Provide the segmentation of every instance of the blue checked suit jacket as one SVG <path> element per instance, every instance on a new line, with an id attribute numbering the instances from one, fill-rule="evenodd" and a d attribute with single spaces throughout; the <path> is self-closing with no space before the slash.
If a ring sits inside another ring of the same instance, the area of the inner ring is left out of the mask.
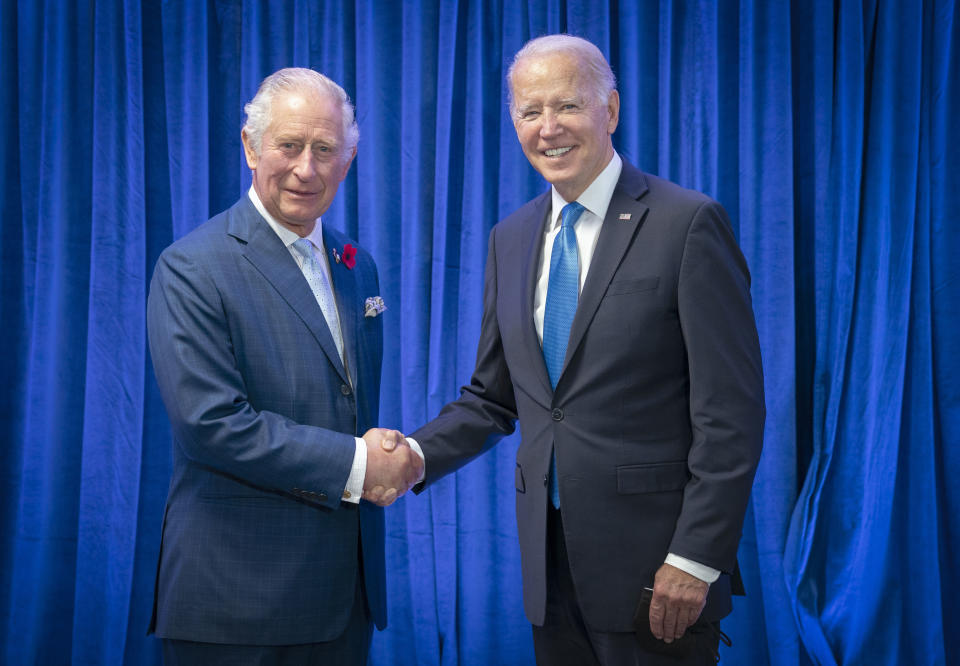
<path id="1" fill-rule="evenodd" d="M 364 299 L 380 294 L 375 265 L 370 255 L 360 249 L 353 270 L 331 261 L 332 278 L 352 381 L 348 380 L 321 310 L 293 257 L 246 197 L 167 248 L 157 262 L 148 299 L 148 333 L 155 374 L 174 430 L 173 471 L 164 517 L 151 628 L 160 637 L 194 641 L 242 644 L 293 644 L 331 640 L 344 631 L 355 596 L 361 547 L 369 607 L 377 627 L 386 624 L 383 510 L 363 501 L 359 506 L 340 503 L 355 451 L 355 436 L 377 423 L 382 351 L 382 319 L 364 317 Z M 342 248 L 349 239 L 324 226 L 325 248 Z"/>

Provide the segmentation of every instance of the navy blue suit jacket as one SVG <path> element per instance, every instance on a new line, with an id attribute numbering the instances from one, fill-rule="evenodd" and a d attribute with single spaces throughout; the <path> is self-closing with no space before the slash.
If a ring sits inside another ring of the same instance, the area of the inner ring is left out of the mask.
<path id="1" fill-rule="evenodd" d="M 351 377 L 349 381 L 322 313 L 294 258 L 245 195 L 240 201 L 167 248 L 157 262 L 148 299 L 148 333 L 155 373 L 174 433 L 173 471 L 166 508 L 151 627 L 159 637 L 205 642 L 266 645 L 316 642 L 334 639 L 344 631 L 354 600 L 361 546 L 368 602 L 374 620 L 381 629 L 386 623 L 383 510 L 363 501 L 359 507 L 340 502 L 355 453 L 355 436 L 377 423 L 382 351 L 382 319 L 364 317 L 364 299 L 380 294 L 373 259 L 361 249 L 353 269 L 332 261 L 330 265 Z M 325 248 L 342 248 L 349 239 L 324 226 Z"/>
<path id="2" fill-rule="evenodd" d="M 714 200 L 644 173 L 624 162 L 580 297 L 567 348 L 564 367 L 555 391 L 551 387 L 533 319 L 535 287 L 551 200 L 549 191 L 498 223 L 490 234 L 481 335 L 475 372 L 458 400 L 446 406 L 437 418 L 413 434 L 425 452 L 427 484 L 447 474 L 494 443 L 519 420 L 521 438 L 516 467 L 516 496 L 526 617 L 539 626 L 545 613 L 547 482 L 551 453 L 555 451 L 564 527 L 572 578 L 586 622 L 599 631 L 632 631 L 632 616 L 644 586 L 650 586 L 668 551 L 726 572 L 711 588 L 703 616 L 715 620 L 728 613 L 739 538 L 761 446 L 765 410 L 759 346 L 749 291 L 749 274 L 724 210 Z"/>

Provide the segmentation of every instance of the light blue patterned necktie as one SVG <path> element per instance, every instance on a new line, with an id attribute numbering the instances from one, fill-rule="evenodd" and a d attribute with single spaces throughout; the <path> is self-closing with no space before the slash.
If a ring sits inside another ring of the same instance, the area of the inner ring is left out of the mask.
<path id="1" fill-rule="evenodd" d="M 552 387 L 556 388 L 563 366 L 572 322 L 576 311 L 579 293 L 579 256 L 574 224 L 585 209 L 579 202 L 570 202 L 561 210 L 561 227 L 554 241 L 551 258 L 548 287 L 545 305 L 542 349 Z M 552 458 L 549 484 L 550 496 L 553 506 L 559 509 L 560 501 L 557 479 L 555 453 Z"/>
<path id="2" fill-rule="evenodd" d="M 305 238 L 301 238 L 293 243 L 293 247 L 304 260 L 303 271 L 310 287 L 321 309 L 336 346 L 341 361 L 345 363 L 342 336 L 332 288 L 327 276 L 315 254 L 312 242 Z"/>

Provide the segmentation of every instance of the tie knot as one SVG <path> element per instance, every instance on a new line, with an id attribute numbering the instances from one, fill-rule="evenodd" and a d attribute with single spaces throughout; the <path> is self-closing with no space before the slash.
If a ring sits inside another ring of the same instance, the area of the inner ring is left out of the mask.
<path id="1" fill-rule="evenodd" d="M 300 238 L 293 243 L 293 246 L 302 257 L 308 261 L 314 259 L 313 250 L 313 246 L 310 240 L 306 238 Z"/>
<path id="2" fill-rule="evenodd" d="M 561 227 L 572 226 L 577 221 L 581 214 L 585 209 L 583 205 L 575 201 L 565 205 L 561 212 Z"/>

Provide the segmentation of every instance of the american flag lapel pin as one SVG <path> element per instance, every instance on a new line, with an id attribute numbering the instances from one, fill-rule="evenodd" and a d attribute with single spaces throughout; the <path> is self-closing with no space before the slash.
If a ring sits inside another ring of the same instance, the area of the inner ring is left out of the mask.
<path id="1" fill-rule="evenodd" d="M 619 220 L 622 221 L 629 221 L 631 218 L 631 213 L 620 213 L 619 216 Z"/>

